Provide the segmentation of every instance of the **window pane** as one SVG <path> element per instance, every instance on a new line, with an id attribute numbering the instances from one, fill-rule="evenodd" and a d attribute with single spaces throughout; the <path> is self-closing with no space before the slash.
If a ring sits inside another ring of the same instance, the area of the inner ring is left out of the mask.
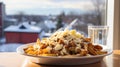
<path id="1" fill-rule="evenodd" d="M 2 0 L 0 3 L 0 45 L 0 49 L 2 48 L 4 50 L 0 50 L 0 51 L 13 51 L 12 49 L 8 50 L 5 49 L 12 47 L 16 48 L 18 46 L 22 44 L 27 43 L 35 42 L 37 38 L 39 38 L 41 39 L 45 37 L 48 37 L 54 32 L 62 27 L 64 28 L 70 24 L 73 20 L 77 19 L 77 21 L 74 27 L 81 33 L 85 35 L 86 37 L 88 34 L 87 29 L 88 25 L 106 25 L 106 0 L 28 0 L 20 1 L 22 0 L 9 0 L 11 1 L 6 0 Z M 6 43 L 9 44 L 11 45 L 6 45 Z"/>

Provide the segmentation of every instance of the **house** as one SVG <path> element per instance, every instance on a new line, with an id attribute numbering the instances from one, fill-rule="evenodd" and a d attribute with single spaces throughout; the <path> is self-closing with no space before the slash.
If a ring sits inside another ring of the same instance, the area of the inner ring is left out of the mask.
<path id="1" fill-rule="evenodd" d="M 39 37 L 39 33 L 41 32 L 41 28 L 28 24 L 30 23 L 24 22 L 24 23 L 17 25 L 18 26 L 12 25 L 4 29 L 6 41 L 6 43 L 28 43 L 35 42 L 38 37 Z"/>
<path id="2" fill-rule="evenodd" d="M 10 18 L 6 17 L 4 21 L 4 28 L 5 28 L 11 25 L 17 25 L 18 24 L 17 19 L 13 18 Z"/>
<path id="3" fill-rule="evenodd" d="M 38 24 L 39 27 L 42 28 L 43 31 L 48 32 L 53 32 L 56 28 L 56 22 L 54 20 L 54 22 L 50 20 L 45 20 L 45 21 Z"/>

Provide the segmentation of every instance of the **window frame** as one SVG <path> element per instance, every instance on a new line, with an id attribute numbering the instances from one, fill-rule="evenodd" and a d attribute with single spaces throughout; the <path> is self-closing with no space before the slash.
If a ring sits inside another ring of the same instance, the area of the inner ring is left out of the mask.
<path id="1" fill-rule="evenodd" d="M 108 43 L 109 47 L 113 48 L 115 50 L 116 49 L 120 49 L 120 44 L 119 46 L 120 40 L 120 35 L 119 37 L 120 31 L 120 29 L 119 31 L 120 27 L 120 22 L 119 24 L 120 20 L 119 17 L 120 19 L 120 12 L 119 14 L 120 10 L 120 7 L 119 9 L 120 5 L 119 6 L 120 2 L 119 0 L 108 0 L 107 9 L 107 24 L 109 27 L 109 32 L 108 39 Z M 111 46 L 110 47 L 110 45 L 111 45 Z"/>

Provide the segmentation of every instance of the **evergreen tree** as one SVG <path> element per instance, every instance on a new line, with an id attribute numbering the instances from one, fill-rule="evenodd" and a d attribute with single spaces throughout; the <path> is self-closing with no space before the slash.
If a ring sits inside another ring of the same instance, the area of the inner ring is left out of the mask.
<path id="1" fill-rule="evenodd" d="M 58 16 L 58 20 L 56 25 L 58 30 L 59 28 L 63 27 L 62 21 L 63 23 L 63 21 L 61 16 Z"/>

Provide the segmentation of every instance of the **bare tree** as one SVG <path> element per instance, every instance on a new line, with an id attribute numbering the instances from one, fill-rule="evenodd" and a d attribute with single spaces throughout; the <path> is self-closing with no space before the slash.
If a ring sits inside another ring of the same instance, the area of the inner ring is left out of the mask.
<path id="1" fill-rule="evenodd" d="M 105 1 L 107 0 L 91 0 L 91 2 L 92 2 L 95 9 L 94 12 L 95 17 L 96 15 L 97 23 L 95 24 L 100 25 L 102 24 L 102 13 L 103 9 L 105 6 Z"/>
<path id="2" fill-rule="evenodd" d="M 24 20 L 25 13 L 21 11 L 20 11 L 17 16 L 18 20 L 18 22 L 23 22 Z"/>

